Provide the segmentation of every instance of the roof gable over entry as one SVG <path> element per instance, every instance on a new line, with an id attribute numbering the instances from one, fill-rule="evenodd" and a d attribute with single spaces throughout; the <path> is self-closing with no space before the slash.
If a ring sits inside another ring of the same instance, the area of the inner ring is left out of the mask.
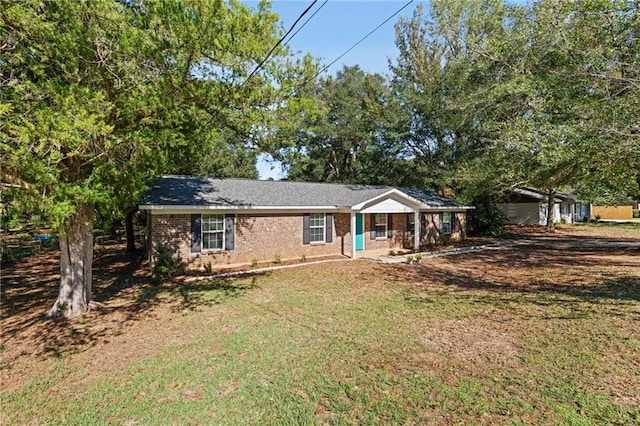
<path id="1" fill-rule="evenodd" d="M 388 192 L 359 204 L 352 206 L 352 210 L 362 213 L 407 213 L 412 212 L 420 208 L 421 204 L 419 201 L 396 189 L 393 189 Z"/>
<path id="2" fill-rule="evenodd" d="M 140 208 L 144 210 L 200 209 L 213 210 L 246 209 L 269 210 L 322 209 L 360 211 L 385 207 L 402 212 L 411 211 L 415 209 L 432 209 L 465 210 L 473 207 L 464 206 L 449 198 L 437 195 L 423 189 L 349 184 L 336 184 L 282 181 L 266 181 L 242 179 L 224 179 L 182 176 L 164 176 L 154 182 L 140 204 Z"/>

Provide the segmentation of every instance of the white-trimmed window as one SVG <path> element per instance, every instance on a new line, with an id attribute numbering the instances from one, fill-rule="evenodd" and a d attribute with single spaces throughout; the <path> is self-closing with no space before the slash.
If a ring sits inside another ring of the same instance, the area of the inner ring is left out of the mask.
<path id="1" fill-rule="evenodd" d="M 374 222 L 375 238 L 387 238 L 387 213 L 376 213 L 374 217 Z"/>
<path id="2" fill-rule="evenodd" d="M 408 213 L 407 216 L 407 232 L 409 235 L 413 235 L 415 231 L 415 217 L 414 213 Z"/>
<path id="3" fill-rule="evenodd" d="M 440 214 L 441 226 L 441 233 L 444 234 L 451 234 L 452 232 L 452 213 L 450 212 L 444 212 Z"/>
<path id="4" fill-rule="evenodd" d="M 225 229 L 225 219 L 223 214 L 202 214 L 202 250 L 221 250 L 225 247 L 224 243 Z"/>
<path id="5" fill-rule="evenodd" d="M 326 214 L 322 213 L 312 213 L 309 217 L 309 228 L 310 232 L 309 237 L 311 243 L 325 243 L 326 227 L 325 228 L 326 221 Z"/>

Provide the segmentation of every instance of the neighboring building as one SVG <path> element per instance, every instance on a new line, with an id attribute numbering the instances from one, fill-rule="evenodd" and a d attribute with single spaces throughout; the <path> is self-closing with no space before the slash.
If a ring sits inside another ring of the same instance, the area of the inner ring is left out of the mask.
<path id="1" fill-rule="evenodd" d="M 193 269 L 209 264 L 232 264 L 274 260 L 277 254 L 281 259 L 335 255 L 344 255 L 355 259 L 361 252 L 371 250 L 412 248 L 463 240 L 466 235 L 466 212 L 474 207 L 462 205 L 449 198 L 437 195 L 425 190 L 379 186 L 209 178 L 178 176 L 164 176 L 156 181 L 140 203 L 140 209 L 147 211 L 147 242 L 152 264 L 155 251 L 162 246 L 170 248 L 176 256 Z"/>
<path id="2" fill-rule="evenodd" d="M 546 225 L 548 205 L 548 195 L 543 191 L 532 188 L 516 188 L 508 193 L 503 202 L 498 204 L 499 207 L 507 217 L 507 223 L 511 224 L 530 225 Z M 554 216 L 555 222 L 574 223 L 588 220 L 590 216 L 590 205 L 577 202 L 577 197 L 573 195 L 559 192 L 555 194 L 554 203 Z"/>

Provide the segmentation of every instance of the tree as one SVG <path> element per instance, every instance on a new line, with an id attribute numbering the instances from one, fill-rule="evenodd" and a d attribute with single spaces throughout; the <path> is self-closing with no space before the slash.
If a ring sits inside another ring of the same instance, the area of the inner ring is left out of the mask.
<path id="1" fill-rule="evenodd" d="M 384 156 L 382 144 L 385 120 L 385 108 L 391 96 L 384 77 L 378 74 L 369 74 L 363 71 L 357 66 L 345 67 L 335 75 L 309 83 L 300 91 L 306 102 L 298 104 L 300 111 L 298 120 L 290 126 L 280 128 L 276 135 L 279 143 L 275 144 L 271 155 L 283 162 L 288 171 L 288 178 L 295 180 L 372 183 L 385 178 L 381 173 L 384 165 Z"/>
<path id="2" fill-rule="evenodd" d="M 265 111 L 274 108 L 299 74 L 297 64 L 286 60 L 287 50 L 282 50 L 249 79 L 249 74 L 266 55 L 281 33 L 277 24 L 277 16 L 269 11 L 268 3 L 260 3 L 254 11 L 234 0 L 146 1 L 101 1 L 84 2 L 24 0 L 20 2 L 4 1 L 0 4 L 1 29 L 0 71 L 3 95 L 0 99 L 0 148 L 3 159 L 2 182 L 20 187 L 14 191 L 16 208 L 37 205 L 59 230 L 61 253 L 61 280 L 58 298 L 48 315 L 77 315 L 87 310 L 91 301 L 92 235 L 94 207 L 97 203 L 122 208 L 135 204 L 149 178 L 168 170 L 196 170 L 209 167 L 206 162 L 190 165 L 178 164 L 176 153 L 187 152 L 205 156 L 213 153 L 199 150 L 191 136 L 202 135 L 207 149 L 232 140 L 236 143 L 257 137 L 256 126 Z M 239 154 L 238 161 L 244 163 L 248 160 Z"/>
<path id="3" fill-rule="evenodd" d="M 504 35 L 502 24 L 507 8 L 498 0 L 481 0 L 475 1 L 457 0 L 453 1 L 432 1 L 427 15 L 419 4 L 411 18 L 401 18 L 396 25 L 396 44 L 400 52 L 395 64 L 390 64 L 393 72 L 393 88 L 409 120 L 404 136 L 399 140 L 410 152 L 414 159 L 423 166 L 425 178 L 424 185 L 440 191 L 447 189 L 457 192 L 462 188 L 458 166 L 479 154 L 489 140 L 484 123 L 485 118 L 496 111 L 499 105 L 486 102 L 479 96 L 473 96 L 481 90 L 487 90 L 486 84 L 498 70 L 483 67 L 481 48 L 490 42 L 490 38 Z"/>
<path id="4" fill-rule="evenodd" d="M 529 6 L 507 6 L 498 0 L 460 0 L 448 2 L 433 0 L 429 17 L 424 22 L 419 8 L 411 20 L 401 20 L 397 27 L 397 42 L 400 52 L 394 81 L 403 100 L 415 118 L 411 144 L 416 146 L 415 154 L 428 159 L 432 167 L 442 172 L 434 178 L 443 186 L 466 189 L 466 198 L 523 185 L 530 185 L 547 189 L 550 204 L 557 189 L 607 188 L 614 193 L 637 192 L 638 148 L 638 124 L 631 117 L 638 114 L 638 4 L 631 1 L 538 1 Z M 553 230 L 553 210 L 549 208 L 548 227 Z"/>

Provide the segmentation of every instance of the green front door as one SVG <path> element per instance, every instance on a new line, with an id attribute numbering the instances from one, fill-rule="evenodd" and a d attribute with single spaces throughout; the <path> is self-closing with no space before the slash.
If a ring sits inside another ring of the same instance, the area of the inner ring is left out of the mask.
<path id="1" fill-rule="evenodd" d="M 364 250 L 364 223 L 363 214 L 357 212 L 356 217 L 356 239 L 355 246 L 356 250 Z"/>

